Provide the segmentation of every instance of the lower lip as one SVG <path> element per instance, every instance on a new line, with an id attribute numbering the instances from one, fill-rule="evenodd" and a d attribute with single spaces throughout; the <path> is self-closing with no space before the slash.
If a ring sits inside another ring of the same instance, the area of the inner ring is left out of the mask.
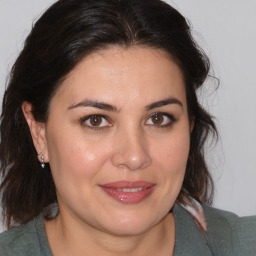
<path id="1" fill-rule="evenodd" d="M 120 191 L 114 188 L 102 187 L 101 185 L 101 187 L 103 190 L 105 192 L 114 199 L 119 202 L 121 202 L 127 204 L 133 204 L 138 203 L 142 201 L 148 197 L 153 191 L 155 187 L 156 186 L 152 186 L 148 188 L 144 189 L 140 191 L 134 192 L 126 192 Z"/>

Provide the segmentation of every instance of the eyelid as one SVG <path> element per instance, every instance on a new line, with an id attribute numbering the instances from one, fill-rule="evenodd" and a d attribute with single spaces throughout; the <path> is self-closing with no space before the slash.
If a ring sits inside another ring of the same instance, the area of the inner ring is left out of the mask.
<path id="1" fill-rule="evenodd" d="M 169 122 L 166 124 L 158 124 L 160 125 L 156 124 L 149 124 L 149 126 L 152 126 L 158 128 L 163 128 L 171 126 L 173 123 L 174 122 L 176 121 L 176 117 L 175 119 L 174 115 L 164 112 L 155 112 L 151 114 L 149 114 L 151 115 L 147 118 L 145 123 L 147 123 L 147 121 L 151 118 L 156 115 L 161 115 L 165 117 L 169 118 Z"/>
<path id="2" fill-rule="evenodd" d="M 95 130 L 101 130 L 112 126 L 110 119 L 110 118 L 104 115 L 100 114 L 92 114 L 81 118 L 80 121 L 80 122 L 84 127 Z M 102 117 L 100 118 L 105 119 L 108 123 L 108 125 L 100 126 L 95 126 L 86 124 L 86 120 L 87 121 L 91 118 L 93 117 Z"/>
<path id="3" fill-rule="evenodd" d="M 113 123 L 109 117 L 105 115 L 101 114 L 92 114 L 85 116 L 80 119 L 80 122 L 83 127 L 94 130 L 102 130 L 113 126 Z M 164 112 L 154 112 L 148 116 L 145 122 L 146 125 L 149 126 L 156 128 L 164 128 L 172 126 L 172 125 L 176 120 L 176 119 L 173 114 L 171 114 Z M 157 124 L 151 123 L 153 124 L 147 123 L 154 115 L 161 115 L 164 117 L 169 119 L 168 123 L 164 124 Z M 106 121 L 107 123 L 106 125 L 100 126 L 95 126 L 87 124 L 85 123 L 91 118 L 93 117 L 100 117 Z"/>

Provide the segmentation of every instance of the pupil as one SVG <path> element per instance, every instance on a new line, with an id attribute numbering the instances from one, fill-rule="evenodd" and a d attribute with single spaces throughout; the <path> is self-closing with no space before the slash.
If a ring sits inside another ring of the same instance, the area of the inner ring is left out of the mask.
<path id="1" fill-rule="evenodd" d="M 99 126 L 102 122 L 102 117 L 98 116 L 94 116 L 90 118 L 90 122 L 92 126 Z"/>
<path id="2" fill-rule="evenodd" d="M 162 124 L 163 120 L 163 116 L 161 115 L 157 114 L 153 116 L 152 119 L 153 123 L 156 124 Z"/>

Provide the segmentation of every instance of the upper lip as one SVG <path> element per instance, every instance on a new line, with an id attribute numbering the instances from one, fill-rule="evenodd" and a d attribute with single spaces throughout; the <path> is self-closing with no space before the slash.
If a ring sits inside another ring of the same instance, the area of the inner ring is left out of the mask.
<path id="1" fill-rule="evenodd" d="M 113 182 L 105 184 L 101 184 L 100 186 L 102 187 L 109 188 L 119 189 L 120 188 L 135 188 L 142 187 L 143 189 L 151 187 L 156 185 L 155 184 L 150 182 L 144 181 L 116 181 L 118 182 Z"/>

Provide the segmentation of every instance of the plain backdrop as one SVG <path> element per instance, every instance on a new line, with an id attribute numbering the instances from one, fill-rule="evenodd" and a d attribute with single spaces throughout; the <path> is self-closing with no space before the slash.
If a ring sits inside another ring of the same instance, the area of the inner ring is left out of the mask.
<path id="1" fill-rule="evenodd" d="M 209 78 L 206 83 L 206 88 L 200 95 L 202 103 L 216 118 L 220 134 L 219 142 L 214 146 L 209 147 L 207 158 L 215 183 L 215 189 L 214 206 L 220 208 L 234 212 L 242 216 L 256 214 L 256 94 L 256 4 L 256 0 L 216 0 L 212 1 L 198 0 L 169 0 L 168 2 L 181 12 L 191 24 L 193 29 L 193 35 L 211 59 L 213 68 L 211 72 L 219 79 L 219 88 L 215 91 L 218 84 L 217 79 Z M 0 97 L 2 98 L 6 83 L 6 78 L 15 59 L 22 48 L 23 42 L 31 29 L 33 23 L 54 0 L 0 0 Z"/>

